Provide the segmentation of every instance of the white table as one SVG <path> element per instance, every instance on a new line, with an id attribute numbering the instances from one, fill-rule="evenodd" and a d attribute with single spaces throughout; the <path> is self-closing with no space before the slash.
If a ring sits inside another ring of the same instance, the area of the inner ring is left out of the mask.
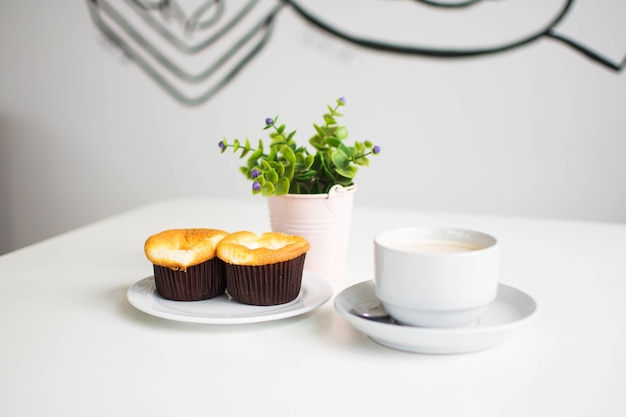
<path id="1" fill-rule="evenodd" d="M 153 317 L 130 306 L 125 291 L 138 280 L 151 275 L 151 266 L 143 254 L 143 242 L 149 235 L 171 227 L 214 227 L 232 231 L 246 229 L 261 232 L 269 229 L 265 202 L 260 196 L 248 200 L 190 199 L 154 204 L 107 219 L 0 257 L 0 416 L 160 416 L 259 415 L 276 416 L 371 415 L 476 416 L 625 416 L 626 408 L 626 225 L 486 216 L 433 213 L 355 207 L 349 257 L 349 277 L 332 283 L 335 295 L 347 286 L 373 278 L 372 237 L 380 231 L 399 226 L 420 225 L 457 226 L 481 230 L 498 237 L 502 245 L 502 281 L 535 297 L 540 307 L 538 318 L 492 349 L 457 355 L 429 355 L 401 352 L 378 345 L 351 327 L 329 302 L 307 315 L 266 323 L 226 326 L 183 323 Z"/>

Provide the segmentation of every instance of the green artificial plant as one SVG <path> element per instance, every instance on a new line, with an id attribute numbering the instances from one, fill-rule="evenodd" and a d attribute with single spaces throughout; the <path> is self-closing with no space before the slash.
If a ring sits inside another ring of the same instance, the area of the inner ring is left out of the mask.
<path id="1" fill-rule="evenodd" d="M 241 158 L 247 157 L 247 163 L 239 169 L 252 183 L 252 193 L 267 196 L 278 196 L 286 194 L 311 194 L 328 193 L 334 185 L 352 186 L 359 166 L 369 166 L 369 155 L 377 155 L 381 148 L 369 141 L 360 142 L 356 141 L 351 145 L 345 144 L 348 134 L 346 127 L 337 124 L 337 118 L 343 115 L 337 110 L 347 102 L 343 97 L 336 100 L 335 107 L 328 105 L 328 112 L 323 115 L 323 125 L 313 124 L 316 133 L 308 140 L 313 150 L 297 144 L 295 138 L 296 130 L 288 133 L 284 124 L 278 125 L 278 117 L 266 119 L 264 130 L 269 130 L 270 142 L 266 149 L 263 139 L 259 139 L 257 147 L 253 148 L 247 138 L 243 142 L 237 139 L 230 142 L 224 139 L 218 143 L 222 153 L 226 152 L 229 148 Z"/>

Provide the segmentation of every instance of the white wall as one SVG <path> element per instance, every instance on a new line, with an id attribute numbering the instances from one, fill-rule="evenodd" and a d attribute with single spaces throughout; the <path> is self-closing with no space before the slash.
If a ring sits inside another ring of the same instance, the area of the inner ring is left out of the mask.
<path id="1" fill-rule="evenodd" d="M 373 139 L 384 151 L 358 176 L 359 192 L 357 203 L 411 207 L 424 210 L 458 211 L 626 222 L 626 117 L 626 73 L 605 68 L 556 41 L 545 38 L 507 52 L 487 56 L 449 60 L 416 56 L 400 56 L 357 47 L 312 27 L 288 7 L 280 12 L 268 46 L 229 84 L 206 103 L 193 107 L 181 105 L 105 39 L 91 21 L 86 1 L 54 2 L 39 0 L 12 2 L 0 0 L 0 254 L 113 214 L 159 199 L 181 196 L 208 195 L 250 198 L 249 184 L 238 172 L 239 161 L 232 155 L 220 155 L 216 143 L 223 137 L 261 137 L 264 118 L 278 115 L 305 140 L 312 132 L 311 123 L 319 120 L 326 104 L 341 96 L 348 97 L 344 120 L 353 139 Z M 626 3 L 620 0 L 580 0 L 560 27 L 619 63 L 626 55 Z M 489 24 L 466 22 L 497 38 L 506 22 L 488 20 L 489 7 L 515 5 L 516 22 L 544 10 L 547 20 L 564 1 L 483 2 L 481 15 Z M 332 17 L 351 23 L 350 28 L 371 28 L 374 15 L 358 12 L 345 0 Z M 401 1 L 381 3 L 418 7 L 417 2 Z M 371 36 L 388 36 L 394 25 L 378 33 L 372 29 Z"/>

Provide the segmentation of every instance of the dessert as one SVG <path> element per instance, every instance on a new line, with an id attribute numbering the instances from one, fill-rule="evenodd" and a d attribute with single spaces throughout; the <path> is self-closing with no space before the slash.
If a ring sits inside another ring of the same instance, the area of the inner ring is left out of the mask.
<path id="1" fill-rule="evenodd" d="M 198 228 L 194 229 L 170 229 L 151 236 L 145 241 L 144 250 L 148 259 L 153 265 L 155 283 L 157 291 L 163 298 L 179 301 L 195 301 L 213 298 L 224 293 L 226 288 L 225 267 L 223 262 L 216 255 L 216 248 L 218 244 L 228 233 L 222 230 Z"/>
<path id="2" fill-rule="evenodd" d="M 311 245 L 303 237 L 274 232 L 267 232 L 260 235 L 247 231 L 240 231 L 227 236 L 217 245 L 217 255 L 225 264 L 228 293 L 236 300 L 245 304 L 265 306 L 283 304 L 294 300 L 300 293 L 305 256 Z"/>

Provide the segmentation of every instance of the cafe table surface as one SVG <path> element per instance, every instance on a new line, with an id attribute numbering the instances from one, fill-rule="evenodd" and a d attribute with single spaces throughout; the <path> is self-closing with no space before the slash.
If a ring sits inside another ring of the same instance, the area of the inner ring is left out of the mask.
<path id="1" fill-rule="evenodd" d="M 327 303 L 304 315 L 261 323 L 232 325 L 199 324 L 159 318 L 134 308 L 127 299 L 127 291 L 135 282 L 152 275 L 152 266 L 144 256 L 143 245 L 147 236 L 169 228 L 203 227 L 261 232 L 269 230 L 268 211 L 263 198 L 238 199 L 193 198 L 161 201 L 108 218 L 1 256 L 0 264 L 0 416 L 242 416 L 246 415 L 279 416 L 363 415 L 372 416 L 626 416 L 626 224 L 415 211 L 354 205 L 346 278 L 330 282 L 333 294 Z M 383 230 L 408 226 L 451 226 L 478 230 L 494 235 L 501 245 L 501 282 L 529 294 L 538 304 L 537 316 L 493 347 L 469 353 L 436 355 L 398 351 L 378 344 L 352 326 L 335 308 L 332 300 L 347 287 L 373 279 L 373 237 Z"/>

